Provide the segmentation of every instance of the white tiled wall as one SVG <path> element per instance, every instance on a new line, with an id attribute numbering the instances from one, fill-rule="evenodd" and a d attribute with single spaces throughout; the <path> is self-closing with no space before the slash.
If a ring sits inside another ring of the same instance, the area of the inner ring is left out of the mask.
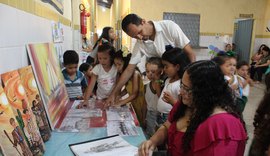
<path id="1" fill-rule="evenodd" d="M 227 43 L 226 44 L 227 40 L 225 43 L 225 40 L 223 36 L 200 36 L 200 46 L 203 47 L 209 47 L 209 45 L 212 45 L 216 47 L 221 50 L 224 50 L 225 47 Z M 231 45 L 232 41 L 232 37 L 229 37 L 228 43 L 230 43 Z"/>
<path id="2" fill-rule="evenodd" d="M 255 39 L 254 48 L 254 52 L 257 52 L 261 44 L 265 44 L 270 47 L 270 38 L 257 38 Z"/>
<path id="3" fill-rule="evenodd" d="M 29 43 L 37 43 L 52 42 L 52 36 L 51 21 L 25 12 L 9 6 L 0 3 L 0 74 L 9 71 L 17 69 L 28 65 L 28 60 L 25 45 Z M 62 45 L 63 51 L 69 49 L 73 49 L 74 45 L 73 44 L 73 32 L 72 28 L 67 26 L 63 25 L 64 33 L 64 42 L 58 44 Z"/>

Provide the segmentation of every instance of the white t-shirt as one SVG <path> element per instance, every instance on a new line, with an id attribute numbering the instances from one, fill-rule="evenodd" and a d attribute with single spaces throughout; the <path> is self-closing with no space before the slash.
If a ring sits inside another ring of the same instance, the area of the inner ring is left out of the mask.
<path id="1" fill-rule="evenodd" d="M 169 84 L 170 78 L 168 78 L 165 82 L 165 84 L 160 97 L 159 98 L 158 102 L 157 107 L 158 112 L 168 114 L 171 110 L 173 106 L 171 104 L 167 103 L 162 99 L 163 97 L 163 95 L 165 91 L 170 93 L 171 94 L 173 98 L 178 99 L 178 97 L 180 89 L 180 81 L 181 81 L 180 79 L 174 82 L 170 83 Z"/>
<path id="2" fill-rule="evenodd" d="M 107 98 L 110 94 L 116 82 L 117 70 L 115 66 L 113 65 L 110 70 L 109 72 L 106 72 L 102 66 L 102 65 L 99 64 L 95 66 L 92 71 L 93 73 L 94 74 L 98 76 L 97 79 L 98 86 L 97 87 L 97 92 L 96 92 L 98 100 L 99 99 L 103 99 Z"/>
<path id="3" fill-rule="evenodd" d="M 248 83 L 242 90 L 243 96 L 244 96 L 248 97 L 249 95 L 250 90 L 250 86 Z M 239 78 L 241 79 L 242 83 L 245 83 L 246 81 L 244 78 L 238 75 Z"/>
<path id="4" fill-rule="evenodd" d="M 174 47 L 184 48 L 190 41 L 186 36 L 178 25 L 172 21 L 168 20 L 164 20 L 160 21 L 152 21 L 154 25 L 156 33 L 154 41 L 150 40 L 145 41 L 139 40 L 137 40 L 134 46 L 131 59 L 129 63 L 132 64 L 138 64 L 141 60 L 141 59 L 144 54 L 147 58 L 152 57 L 161 57 L 165 50 L 166 45 L 170 45 Z"/>
<path id="5" fill-rule="evenodd" d="M 233 80 L 234 80 L 230 85 L 230 86 L 235 85 L 237 85 L 241 87 L 242 89 L 242 95 L 241 94 L 239 88 L 236 90 L 235 91 L 237 97 L 241 97 L 243 95 L 244 95 L 244 91 L 243 87 L 239 81 L 239 80 L 244 81 L 242 77 L 241 79 L 241 77 L 237 75 L 233 75 Z M 231 78 L 228 76 L 226 75 L 224 76 L 225 80 L 229 81 Z"/>
<path id="6" fill-rule="evenodd" d="M 156 111 L 157 109 L 157 105 L 159 97 L 158 98 L 157 94 L 153 93 L 153 92 L 150 87 L 151 82 L 147 83 L 149 84 L 146 84 L 145 101 L 146 99 L 147 106 L 147 110 L 150 111 Z"/>

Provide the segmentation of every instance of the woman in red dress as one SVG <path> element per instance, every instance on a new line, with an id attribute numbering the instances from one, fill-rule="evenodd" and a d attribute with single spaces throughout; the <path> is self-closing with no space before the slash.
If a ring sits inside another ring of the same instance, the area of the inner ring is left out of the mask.
<path id="1" fill-rule="evenodd" d="M 198 61 L 190 65 L 184 73 L 181 84 L 179 102 L 175 104 L 169 115 L 168 120 L 157 131 L 150 139 L 142 143 L 139 149 L 139 155 L 144 156 L 148 155 L 152 151 L 159 145 L 167 141 L 168 148 L 167 152 L 172 156 L 242 156 L 244 153 L 247 135 L 242 117 L 236 107 L 234 98 L 231 90 L 227 83 L 225 82 L 224 77 L 218 65 L 211 61 Z"/>

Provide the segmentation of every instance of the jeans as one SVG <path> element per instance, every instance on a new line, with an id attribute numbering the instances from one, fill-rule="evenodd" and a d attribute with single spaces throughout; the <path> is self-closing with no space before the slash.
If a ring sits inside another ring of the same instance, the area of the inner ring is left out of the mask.
<path id="1" fill-rule="evenodd" d="M 157 111 L 148 110 L 146 116 L 146 133 L 147 137 L 146 135 L 147 139 L 148 139 L 155 133 L 157 124 L 156 125 L 157 115 Z"/>

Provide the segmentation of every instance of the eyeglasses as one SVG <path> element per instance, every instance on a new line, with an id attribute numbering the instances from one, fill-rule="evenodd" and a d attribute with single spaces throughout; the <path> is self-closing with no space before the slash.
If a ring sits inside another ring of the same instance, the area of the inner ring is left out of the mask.
<path id="1" fill-rule="evenodd" d="M 187 94 L 191 94 L 192 93 L 192 89 L 188 87 L 182 83 L 180 84 L 180 88 L 181 90 L 179 91 L 182 91 Z"/>

